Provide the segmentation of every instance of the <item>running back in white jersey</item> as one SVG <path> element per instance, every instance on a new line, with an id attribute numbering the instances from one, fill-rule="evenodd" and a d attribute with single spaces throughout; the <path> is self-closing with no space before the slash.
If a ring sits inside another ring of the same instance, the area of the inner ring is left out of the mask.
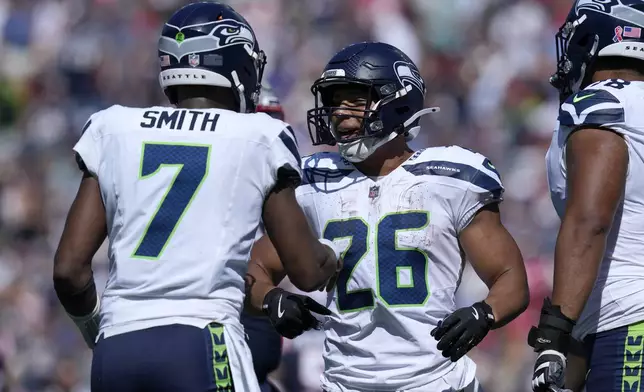
<path id="1" fill-rule="evenodd" d="M 454 295 L 460 281 L 464 260 L 457 237 L 481 207 L 487 204 L 501 201 L 503 188 L 494 166 L 483 156 L 458 147 L 428 148 L 418 152 L 393 172 L 382 178 L 367 178 L 336 153 L 319 153 L 303 159 L 303 185 L 297 189 L 298 200 L 318 234 L 344 247 L 344 268 L 337 281 L 337 289 L 329 295 L 327 304 L 334 313 L 325 322 L 325 372 L 322 379 L 325 389 L 332 391 L 384 391 L 422 389 L 446 381 L 456 389 L 463 388 L 474 379 L 475 365 L 467 356 L 455 363 L 443 357 L 430 333 L 440 320 L 455 310 Z"/>
<path id="2" fill-rule="evenodd" d="M 595 286 L 574 331 L 576 338 L 583 338 L 589 333 L 605 331 L 644 320 L 644 113 L 641 106 L 644 101 L 644 82 L 630 82 L 614 79 L 592 84 L 567 100 L 560 108 L 559 122 L 546 157 L 548 179 L 553 203 L 559 215 L 563 217 L 566 201 L 566 177 L 565 148 L 566 142 L 572 131 L 579 127 L 604 128 L 622 135 L 628 147 L 629 160 L 625 192 L 613 222 L 612 229 L 608 237 L 605 254 Z"/>
<path id="3" fill-rule="evenodd" d="M 139 109 L 115 106 L 91 116 L 80 140 L 74 148 L 87 170 L 98 179 L 106 211 L 109 243 L 109 277 L 102 299 L 101 332 L 107 336 L 153 326 L 180 323 L 203 327 L 210 322 L 238 323 L 243 300 L 243 278 L 260 219 L 265 198 L 275 184 L 279 175 L 300 176 L 300 161 L 294 137 L 288 125 L 265 114 L 243 114 L 221 109 L 195 110 L 158 107 Z"/>

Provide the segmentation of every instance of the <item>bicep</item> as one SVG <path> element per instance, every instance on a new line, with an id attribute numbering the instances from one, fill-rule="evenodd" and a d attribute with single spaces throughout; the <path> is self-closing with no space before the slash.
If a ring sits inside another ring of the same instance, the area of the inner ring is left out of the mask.
<path id="1" fill-rule="evenodd" d="M 476 214 L 468 226 L 463 229 L 459 236 L 459 241 L 477 275 L 483 280 L 485 284 L 489 287 L 505 272 L 515 267 L 523 268 L 521 252 L 513 238 L 501 222 L 498 203 L 492 203 L 481 208 Z"/>
<path id="2" fill-rule="evenodd" d="M 628 167 L 628 148 L 623 138 L 614 132 L 602 129 L 583 129 L 574 132 L 569 138 L 566 147 L 567 187 L 567 197 L 566 216 L 588 216 L 604 225 L 611 223 L 624 190 Z"/>
<path id="3" fill-rule="evenodd" d="M 76 197 L 69 211 L 57 252 L 56 259 L 63 262 L 84 263 L 91 262 L 92 258 L 107 236 L 106 215 L 100 192 L 100 187 L 96 178 L 89 176 L 84 176 L 79 187 Z"/>

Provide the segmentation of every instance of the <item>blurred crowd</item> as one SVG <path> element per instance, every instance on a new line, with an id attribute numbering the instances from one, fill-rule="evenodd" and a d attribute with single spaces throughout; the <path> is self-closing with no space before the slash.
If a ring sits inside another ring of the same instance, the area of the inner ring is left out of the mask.
<path id="1" fill-rule="evenodd" d="M 231 4 L 250 21 L 269 60 L 265 76 L 283 102 L 288 122 L 297 130 L 302 154 L 314 153 L 306 127 L 306 112 L 314 103 L 309 88 L 331 56 L 347 44 L 367 40 L 385 41 L 402 49 L 417 63 L 428 85 L 427 106 L 441 106 L 441 112 L 428 119 L 412 147 L 458 144 L 486 154 L 500 171 L 507 190 L 502 208 L 503 220 L 517 240 L 526 260 L 533 299 L 529 310 L 511 325 L 490 334 L 472 354 L 477 363 L 480 380 L 489 392 L 521 392 L 529 390 L 529 374 L 534 357 L 526 342 L 528 327 L 537 320 L 542 298 L 551 288 L 552 257 L 558 220 L 550 203 L 544 169 L 544 155 L 557 119 L 557 94 L 547 81 L 555 66 L 554 34 L 569 11 L 570 1 L 554 0 L 229 0 Z M 91 354 L 58 303 L 51 284 L 52 256 L 80 178 L 71 149 L 90 114 L 113 104 L 136 106 L 167 105 L 158 84 L 158 59 L 155 45 L 164 19 L 187 0 L 0 0 L 0 386 L 11 391 L 77 392 L 88 391 Z M 311 333 L 285 343 L 282 367 L 275 375 L 292 392 L 318 392 L 322 342 L 320 334 Z M 469 304 L 485 296 L 485 287 L 468 268 L 458 294 L 459 304 Z M 103 287 L 106 276 L 106 255 L 104 248 L 94 261 L 98 288 Z"/>

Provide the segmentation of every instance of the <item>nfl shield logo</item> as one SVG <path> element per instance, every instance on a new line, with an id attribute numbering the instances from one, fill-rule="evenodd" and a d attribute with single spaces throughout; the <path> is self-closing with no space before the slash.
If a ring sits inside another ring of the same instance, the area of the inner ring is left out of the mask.
<path id="1" fill-rule="evenodd" d="M 196 67 L 200 65 L 200 60 L 199 55 L 195 54 L 190 54 L 189 57 L 189 65 L 193 67 Z"/>
<path id="2" fill-rule="evenodd" d="M 369 198 L 372 199 L 378 197 L 379 193 L 379 186 L 371 186 L 369 190 Z"/>

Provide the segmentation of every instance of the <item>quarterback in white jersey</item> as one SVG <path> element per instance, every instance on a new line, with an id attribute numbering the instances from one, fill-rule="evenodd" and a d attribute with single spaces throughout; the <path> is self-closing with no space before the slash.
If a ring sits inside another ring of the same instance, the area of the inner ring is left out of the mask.
<path id="1" fill-rule="evenodd" d="M 456 146 L 430 148 L 413 153 L 406 142 L 418 133 L 420 116 L 437 111 L 423 108 L 425 85 L 412 61 L 398 49 L 383 43 L 368 42 L 349 46 L 335 55 L 326 67 L 323 76 L 311 87 L 319 100 L 309 116 L 314 143 L 338 143 L 340 152 L 318 153 L 302 159 L 303 182 L 297 191 L 297 198 L 315 232 L 341 246 L 344 264 L 328 294 L 327 305 L 332 313 L 322 322 L 325 335 L 323 389 L 330 392 L 361 391 L 480 391 L 475 375 L 476 366 L 465 354 L 483 339 L 489 330 L 506 324 L 527 306 L 528 287 L 521 255 L 514 241 L 499 220 L 498 205 L 502 199 L 503 187 L 495 167 L 484 156 Z M 293 321 L 311 314 L 299 305 L 303 298 L 274 287 L 285 274 L 278 258 L 266 237 L 254 245 L 249 273 L 256 279 L 251 291 L 251 305 L 263 308 L 278 330 L 293 336 L 302 332 Z M 491 290 L 485 300 L 466 308 L 456 309 L 454 299 L 465 261 L 465 253 Z"/>
<path id="2" fill-rule="evenodd" d="M 69 214 L 55 259 L 54 285 L 60 301 L 81 330 L 89 347 L 95 349 L 92 367 L 92 390 L 96 392 L 229 391 L 258 392 L 259 388 L 240 321 L 244 292 L 244 277 L 260 218 L 287 262 L 292 281 L 307 292 L 324 286 L 337 271 L 339 253 L 324 239 L 318 241 L 294 195 L 301 178 L 300 159 L 292 129 L 286 123 L 254 110 L 260 89 L 263 55 L 246 20 L 229 6 L 211 2 L 191 4 L 177 11 L 165 26 L 159 42 L 162 87 L 176 108 L 154 107 L 140 109 L 115 106 L 92 115 L 74 149 L 84 176 Z M 107 236 L 109 240 L 109 276 L 101 301 L 97 297 L 91 266 L 92 257 Z M 181 54 L 189 45 L 191 55 Z"/>
<path id="3" fill-rule="evenodd" d="M 644 0 L 599 1 L 579 0 L 574 5 L 566 22 L 557 35 L 559 67 L 552 80 L 560 92 L 562 101 L 558 121 L 546 159 L 548 179 L 553 204 L 562 221 L 556 245 L 553 296 L 545 300 L 539 325 L 530 331 L 529 342 L 539 354 L 535 366 L 532 382 L 534 391 L 547 391 L 552 387 L 562 387 L 568 364 L 567 387 L 579 392 L 585 383 L 587 392 L 639 391 L 643 380 L 641 372 L 644 335 L 644 116 L 641 111 L 644 100 L 644 40 L 640 33 L 644 27 Z M 571 351 L 572 344 L 580 339 L 583 350 Z"/>

